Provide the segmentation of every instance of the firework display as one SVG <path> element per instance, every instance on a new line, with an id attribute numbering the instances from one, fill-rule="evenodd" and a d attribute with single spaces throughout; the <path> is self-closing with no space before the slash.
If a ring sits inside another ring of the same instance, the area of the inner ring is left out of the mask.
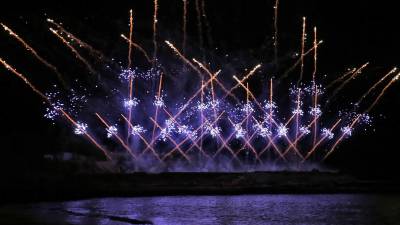
<path id="1" fill-rule="evenodd" d="M 317 65 L 317 51 L 322 41 L 317 39 L 317 28 L 313 27 L 313 38 L 311 46 L 307 46 L 306 37 L 306 18 L 302 17 L 301 42 L 300 53 L 295 63 L 280 75 L 277 70 L 265 74 L 265 62 L 253 65 L 241 75 L 228 73 L 204 57 L 203 39 L 200 39 L 201 57 L 187 55 L 187 0 L 183 0 L 183 40 L 181 49 L 177 47 L 172 40 L 162 40 L 162 36 L 157 33 L 159 2 L 154 0 L 153 31 L 152 47 L 153 53 L 150 57 L 145 48 L 136 43 L 133 36 L 134 12 L 129 10 L 129 34 L 120 36 L 128 43 L 127 65 L 123 66 L 119 65 L 113 74 L 99 82 L 94 91 L 65 82 L 62 78 L 62 72 L 46 60 L 7 25 L 1 24 L 4 30 L 21 44 L 35 57 L 55 73 L 62 87 L 55 91 L 41 91 L 28 80 L 27 76 L 6 62 L 4 58 L 0 58 L 0 63 L 8 70 L 22 80 L 46 102 L 45 118 L 60 122 L 64 119 L 70 124 L 71 133 L 88 139 L 109 161 L 119 161 L 121 157 L 133 164 L 134 170 L 145 170 L 155 168 L 173 168 L 178 165 L 190 170 L 264 169 L 271 165 L 296 165 L 299 169 L 308 162 L 318 163 L 333 155 L 339 144 L 363 127 L 372 125 L 370 112 L 391 85 L 400 77 L 396 67 L 388 72 L 360 97 L 359 101 L 342 110 L 329 109 L 330 102 L 347 84 L 362 74 L 369 64 L 365 63 L 358 68 L 350 69 L 343 75 L 328 84 L 318 76 Z M 62 24 L 48 18 L 50 32 L 72 52 L 78 63 L 83 64 L 89 74 L 96 75 L 101 73 L 79 52 L 84 49 L 105 66 L 110 66 L 110 60 L 100 52 L 65 29 Z M 278 65 L 278 12 L 279 0 L 274 5 L 273 62 Z M 387 80 L 389 80 L 369 106 L 361 107 L 364 100 L 371 96 L 371 93 Z M 198 13 L 199 33 L 203 33 L 200 12 L 204 12 L 204 1 L 196 1 L 196 9 Z M 149 65 L 143 66 L 136 64 L 131 52 L 138 50 Z M 293 78 L 294 82 L 289 85 L 282 85 L 282 81 L 296 68 L 301 72 Z M 305 70 L 305 58 L 312 54 L 313 68 L 309 75 Z M 262 91 L 255 91 L 251 86 L 255 79 L 260 84 Z M 165 58 L 174 62 L 174 70 L 169 64 Z M 285 86 L 289 86 L 289 90 L 281 91 Z"/>

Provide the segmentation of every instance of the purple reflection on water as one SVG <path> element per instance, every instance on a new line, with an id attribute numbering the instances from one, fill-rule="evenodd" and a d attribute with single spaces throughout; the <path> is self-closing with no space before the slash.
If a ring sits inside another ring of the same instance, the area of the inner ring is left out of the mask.
<path id="1" fill-rule="evenodd" d="M 30 207 L 22 207 L 14 206 L 19 215 L 23 214 L 31 216 L 32 221 L 53 224 L 74 224 L 78 225 L 89 224 L 100 224 L 117 225 L 130 224 L 123 219 L 133 219 L 150 221 L 154 224 L 165 225 L 183 225 L 190 224 L 202 225 L 233 224 L 242 225 L 246 224 L 257 225 L 265 224 L 276 225 L 288 225 L 295 224 L 320 225 L 324 224 L 339 225 L 356 224 L 360 225 L 387 224 L 397 224 L 400 213 L 399 196 L 393 196 L 332 194 L 330 195 L 253 195 L 231 196 L 195 196 L 161 197 L 117 198 L 109 198 L 74 201 L 58 203 L 45 203 L 35 204 Z M 0 215 L 4 209 L 0 207 Z"/>

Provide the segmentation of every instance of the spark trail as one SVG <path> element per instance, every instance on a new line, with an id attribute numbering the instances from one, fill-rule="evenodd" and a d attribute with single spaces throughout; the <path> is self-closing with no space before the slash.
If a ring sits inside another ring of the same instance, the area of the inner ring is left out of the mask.
<path id="1" fill-rule="evenodd" d="M 304 54 L 305 47 L 306 29 L 306 17 L 303 17 L 302 29 L 301 44 L 300 62 L 300 75 L 298 80 L 297 85 L 299 85 L 303 78 L 304 68 L 304 58 L 305 52 Z"/>
<path id="2" fill-rule="evenodd" d="M 59 91 L 44 94 L 34 86 L 27 78 L 0 58 L 0 63 L 9 71 L 25 82 L 30 88 L 50 105 L 50 117 L 45 117 L 54 120 L 59 116 L 65 118 L 73 127 L 73 133 L 84 136 L 111 161 L 110 153 L 105 149 L 111 146 L 113 153 L 120 154 L 136 169 L 139 165 L 149 168 L 184 168 L 190 170 L 209 170 L 206 166 L 212 164 L 213 168 L 224 167 L 228 162 L 231 169 L 262 169 L 272 164 L 300 165 L 307 161 L 321 162 L 334 153 L 338 145 L 346 138 L 351 136 L 355 128 L 370 123 L 369 113 L 400 76 L 400 73 L 396 74 L 383 88 L 371 105 L 361 114 L 358 107 L 340 109 L 321 109 L 319 104 L 332 98 L 348 83 L 359 76 L 368 63 L 358 68 L 351 69 L 323 88 L 323 77 L 316 75 L 323 69 L 317 66 L 318 47 L 323 42 L 317 39 L 317 28 L 314 27 L 312 47 L 306 50 L 306 18 L 303 16 L 300 57 L 278 78 L 278 14 L 279 0 L 274 1 L 274 60 L 275 71 L 269 71 L 268 64 L 257 64 L 239 76 L 234 65 L 217 65 L 216 61 L 197 60 L 198 56 L 187 57 L 188 0 L 183 0 L 182 31 L 182 45 L 180 51 L 169 40 L 164 42 L 172 51 L 167 52 L 159 51 L 157 41 L 162 39 L 162 33 L 158 29 L 158 0 L 154 0 L 153 23 L 152 29 L 153 35 L 147 47 L 154 45 L 152 58 L 133 38 L 133 12 L 129 10 L 129 36 L 120 35 L 128 43 L 127 65 L 107 78 L 108 87 L 103 86 L 99 79 L 95 84 L 100 86 L 102 90 L 91 92 L 86 90 L 78 91 L 72 97 Z M 78 45 L 93 56 L 107 63 L 103 54 L 64 29 L 61 25 L 49 19 L 51 26 L 50 31 L 66 45 L 91 74 L 97 73 L 85 58 L 74 48 Z M 205 14 L 205 0 L 196 0 L 197 26 L 201 51 L 199 55 L 205 55 L 203 35 L 203 22 L 209 27 Z M 372 91 L 398 71 L 396 67 L 387 73 L 363 94 L 358 103 L 370 96 Z M 8 33 L 31 52 L 37 59 L 51 68 L 28 44 L 6 26 L 1 24 Z M 300 65 L 300 76 L 291 79 L 289 90 L 283 90 L 279 83 Z M 134 49 L 140 51 L 151 65 L 142 65 L 133 62 L 132 57 Z M 313 54 L 312 68 L 309 74 L 304 70 L 307 54 Z M 171 60 L 175 54 L 182 63 L 171 65 Z M 120 134 L 128 128 L 127 139 Z M 98 123 L 94 124 L 88 116 L 94 117 Z M 102 129 L 89 129 L 98 126 L 100 121 Z M 74 119 L 78 115 L 86 121 Z M 339 86 L 331 92 L 329 87 Z M 112 159 L 113 163 L 118 164 L 118 159 Z M 232 76 L 234 82 L 226 80 Z M 215 68 L 225 69 L 214 72 Z M 264 77 L 255 76 L 256 72 Z M 321 149 L 330 149 L 324 153 Z M 82 85 L 77 80 L 77 87 Z M 109 121 L 116 121 L 112 125 Z"/>
<path id="3" fill-rule="evenodd" d="M 182 26 L 182 51 L 184 55 L 186 51 L 187 33 L 187 10 L 188 0 L 182 0 L 183 4 L 183 9 Z"/>
<path id="4" fill-rule="evenodd" d="M 17 34 L 8 27 L 2 23 L 0 23 L 4 30 L 9 33 L 9 35 L 13 37 L 20 43 L 37 59 L 42 63 L 49 68 L 56 74 L 58 79 L 65 89 L 67 86 L 63 79 L 61 74 L 56 67 L 47 61 L 43 58 L 27 43 Z"/>
<path id="5" fill-rule="evenodd" d="M 379 80 L 369 89 L 368 90 L 365 94 L 364 93 L 358 101 L 357 101 L 356 105 L 358 106 L 364 98 L 370 94 L 374 89 L 388 77 L 397 71 L 397 68 L 396 67 L 394 68 L 386 74 Z"/>
<path id="6" fill-rule="evenodd" d="M 158 45 L 157 42 L 157 32 L 158 14 L 158 0 L 153 0 L 154 7 L 153 18 L 153 63 L 155 63 L 157 58 Z"/>
<path id="7" fill-rule="evenodd" d="M 7 69 L 19 78 L 23 80 L 25 84 L 26 84 L 37 94 L 50 105 L 54 105 L 53 104 L 46 95 L 45 95 L 40 91 L 22 74 L 17 71 L 5 61 L 1 58 L 0 59 L 0 63 Z M 100 145 L 89 133 L 85 132 L 82 133 L 96 146 L 96 147 L 102 151 L 107 158 L 107 159 L 111 160 L 112 159 L 105 148 Z M 78 127 L 78 124 L 64 109 L 60 108 L 56 108 L 56 110 L 61 112 L 64 117 L 75 127 Z"/>
<path id="8" fill-rule="evenodd" d="M 379 101 L 385 93 L 390 86 L 394 84 L 398 79 L 399 81 L 400 73 L 398 73 L 383 89 L 375 100 L 367 110 L 366 112 L 367 112 L 371 111 L 374 107 Z"/>
<path id="9" fill-rule="evenodd" d="M 49 28 L 49 29 L 55 36 L 61 40 L 63 44 L 69 48 L 74 54 L 78 60 L 79 60 L 84 64 L 91 74 L 96 74 L 96 72 L 86 59 L 80 55 L 78 51 L 64 38 L 54 29 L 53 28 Z"/>

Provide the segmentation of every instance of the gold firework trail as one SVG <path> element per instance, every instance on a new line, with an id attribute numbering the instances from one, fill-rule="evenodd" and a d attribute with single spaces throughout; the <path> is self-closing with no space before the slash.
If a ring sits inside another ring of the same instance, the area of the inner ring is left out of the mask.
<path id="1" fill-rule="evenodd" d="M 85 58 L 83 58 L 75 48 L 64 38 L 54 29 L 53 28 L 49 28 L 51 32 L 63 42 L 63 44 L 67 46 L 81 62 L 86 66 L 90 73 L 95 74 L 96 74 L 96 72 L 93 68 L 88 62 Z"/>
<path id="2" fill-rule="evenodd" d="M 43 58 L 27 43 L 17 34 L 13 31 L 7 26 L 2 23 L 0 23 L 3 28 L 9 35 L 13 37 L 20 43 L 37 59 L 46 66 L 52 70 L 56 74 L 58 79 L 65 89 L 67 86 L 64 80 L 63 79 L 61 74 L 56 67 L 47 61 Z"/>

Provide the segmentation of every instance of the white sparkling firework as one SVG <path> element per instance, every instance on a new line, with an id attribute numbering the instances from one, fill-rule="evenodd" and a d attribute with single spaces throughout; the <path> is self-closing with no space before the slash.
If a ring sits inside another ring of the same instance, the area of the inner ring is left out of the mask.
<path id="1" fill-rule="evenodd" d="M 295 139 L 295 145 L 301 136 L 311 134 L 314 138 L 313 147 L 317 148 L 316 143 L 322 140 L 321 137 L 329 139 L 340 137 L 333 147 L 337 145 L 343 136 L 351 136 L 353 132 L 353 127 L 358 120 L 364 124 L 371 124 L 371 117 L 366 114 L 359 114 L 360 109 L 357 105 L 349 112 L 339 117 L 336 126 L 341 120 L 344 125 L 339 131 L 335 130 L 335 134 L 323 125 L 324 119 L 319 117 L 326 113 L 330 116 L 336 113 L 338 107 L 328 108 L 326 104 L 330 99 L 321 96 L 325 90 L 317 81 L 324 77 L 319 75 L 313 78 L 311 84 L 302 83 L 301 78 L 296 84 L 292 84 L 288 92 L 280 87 L 277 82 L 275 88 L 282 96 L 272 96 L 273 80 L 275 75 L 258 77 L 258 82 L 267 84 L 263 79 L 271 77 L 270 95 L 261 100 L 261 95 L 260 91 L 256 94 L 257 98 L 244 85 L 262 64 L 257 65 L 240 80 L 233 76 L 238 83 L 233 87 L 228 87 L 234 84 L 225 79 L 229 74 L 222 75 L 221 80 L 216 79 L 219 71 L 214 74 L 210 72 L 218 67 L 224 68 L 228 65 L 217 66 L 212 60 L 203 65 L 194 59 L 187 59 L 184 51 L 180 52 L 170 42 L 166 41 L 179 58 L 198 72 L 200 76 L 206 71 L 210 76 L 208 81 L 202 79 L 200 90 L 195 89 L 199 84 L 194 83 L 200 79 L 187 80 L 187 73 L 190 68 L 186 65 L 182 68 L 180 64 L 163 65 L 157 59 L 156 50 L 152 59 L 148 59 L 151 65 L 145 67 L 150 69 L 137 68 L 119 69 L 115 75 L 110 74 L 110 78 L 114 77 L 118 82 L 109 81 L 107 87 L 103 87 L 104 82 L 90 82 L 90 88 L 83 87 L 89 82 L 81 82 L 77 79 L 73 79 L 74 83 L 70 82 L 67 89 L 62 89 L 63 95 L 59 97 L 60 91 L 44 95 L 23 76 L 0 58 L 0 64 L 23 80 L 30 88 L 44 98 L 45 103 L 50 103 L 43 117 L 53 120 L 59 116 L 64 116 L 72 124 L 71 131 L 78 135 L 86 136 L 110 158 L 107 149 L 103 149 L 101 142 L 97 143 L 96 137 L 99 133 L 102 138 L 116 136 L 119 141 L 124 129 L 115 125 L 98 129 L 93 129 L 95 123 L 89 123 L 90 129 L 86 123 L 79 122 L 75 123 L 74 118 L 88 118 L 76 116 L 84 109 L 93 116 L 93 111 L 99 109 L 107 115 L 117 115 L 116 108 L 112 107 L 114 99 L 118 99 L 119 110 L 126 111 L 121 114 L 130 126 L 130 113 L 129 121 L 123 116 L 134 107 L 143 106 L 135 116 L 137 125 L 130 127 L 130 131 L 126 135 L 139 136 L 144 142 L 136 146 L 135 152 L 140 153 L 144 146 L 147 150 L 150 146 L 144 138 L 149 139 L 150 134 L 145 137 L 140 135 L 153 130 L 151 145 L 157 140 L 156 134 L 165 142 L 167 138 L 177 146 L 173 149 L 182 147 L 181 155 L 185 156 L 186 147 L 191 146 L 186 143 L 176 145 L 174 140 L 181 141 L 185 136 L 194 139 L 193 144 L 197 143 L 197 136 L 203 135 L 203 130 L 208 137 L 212 136 L 217 143 L 217 138 L 221 139 L 225 147 L 231 146 L 230 139 L 225 137 L 231 137 L 242 138 L 249 146 L 258 149 L 268 141 L 263 139 L 261 144 L 252 140 L 252 134 L 266 138 L 273 142 L 270 137 L 283 137 L 277 144 L 281 147 L 292 145 L 291 140 Z M 59 28 L 55 33 L 69 40 L 63 42 L 68 46 L 72 48 L 77 57 L 92 71 L 91 65 L 76 52 L 69 44 L 89 49 L 89 53 L 102 58 L 102 54 L 88 45 L 64 31 L 62 27 L 49 20 Z M 350 72 L 330 83 L 342 82 L 334 91 L 334 95 L 351 79 L 361 72 L 363 66 L 358 69 L 354 68 L 354 72 Z M 128 99 L 121 94 L 129 86 L 125 84 L 130 81 L 129 87 L 132 92 L 132 80 L 135 79 L 135 86 L 141 87 L 135 93 L 136 98 Z M 28 45 L 8 28 L 2 24 L 3 28 L 25 45 L 39 60 L 43 61 Z M 238 96 L 233 91 L 239 84 L 247 90 L 247 101 L 243 94 Z M 170 149 L 171 145 L 160 145 L 158 150 L 163 153 Z M 133 43 L 128 43 L 142 52 L 147 59 L 147 53 L 139 46 Z M 162 87 L 162 73 L 166 76 L 173 75 Z M 113 73 L 116 66 L 105 64 L 108 72 Z M 156 110 L 154 123 L 156 127 L 148 121 Z M 202 146 L 198 149 L 205 152 L 214 150 Z M 160 89 L 155 88 L 155 81 L 160 78 Z M 304 52 L 295 53 L 296 58 L 305 56 Z M 120 60 L 111 60 L 125 68 Z M 400 73 L 392 78 L 392 82 L 400 78 Z M 189 92 L 196 92 L 192 97 L 186 96 Z M 279 103 L 289 103 L 287 107 L 282 107 Z M 307 126 L 298 126 L 309 123 L 314 118 L 314 122 Z M 217 98 L 222 95 L 222 90 L 226 93 L 225 97 Z M 316 53 L 313 66 L 317 66 Z M 76 92 L 72 87 L 79 87 L 80 91 Z M 228 123 L 233 121 L 237 122 L 232 126 Z M 377 100 L 376 103 L 386 89 L 386 86 Z M 155 13 L 154 25 L 156 25 L 157 19 Z M 99 115 L 100 122 L 106 123 Z M 214 89 L 213 82 L 219 86 Z M 258 150 L 254 156 L 258 157 L 257 153 L 262 154 Z M 158 33 L 154 27 L 154 36 Z M 307 34 L 303 32 L 303 41 Z M 155 47 L 162 46 L 154 42 Z M 209 122 L 212 116 L 215 122 Z M 244 158 L 238 156 L 238 162 Z M 21 99 L 14 99 L 21 104 Z M 166 113 L 171 119 L 166 120 Z M 332 148 L 326 157 L 335 149 Z M 192 60 L 200 66 L 192 64 Z M 294 126 L 297 132 L 292 132 Z M 283 111 L 283 115 L 279 115 L 280 111 Z M 122 147 L 126 147 L 122 140 Z M 268 89 L 268 86 L 259 89 Z M 164 93 L 161 88 L 165 86 Z M 159 127 L 157 119 L 161 122 Z M 333 117 L 326 120 L 332 121 Z M 242 121 L 247 121 L 245 126 Z M 276 121 L 283 122 L 279 125 Z M 126 138 L 124 133 L 121 138 Z M 129 53 L 133 50 L 129 47 Z M 292 118 L 296 120 L 294 125 Z M 231 57 L 226 54 L 227 59 Z M 248 98 L 251 94 L 252 100 Z M 100 96 L 105 98 L 99 100 Z M 225 114 L 229 116 L 230 122 Z M 233 102 L 233 98 L 238 101 Z M 303 147 L 300 142 L 299 147 Z M 287 116 L 291 119 L 286 120 Z M 157 3 L 154 8 L 157 9 Z M 44 61 L 47 67 L 48 63 Z M 120 127 L 122 124 L 117 123 Z"/>
<path id="2" fill-rule="evenodd" d="M 310 107 L 310 112 L 309 112 L 311 115 L 316 117 L 321 115 L 322 113 L 322 112 L 319 106 L 315 106 L 317 107 Z"/>
<path id="3" fill-rule="evenodd" d="M 285 125 L 281 124 L 278 126 L 277 133 L 278 137 L 282 137 L 287 135 L 288 131 L 288 129 Z"/>
<path id="4" fill-rule="evenodd" d="M 268 128 L 270 127 L 265 127 L 261 124 L 258 123 L 253 126 L 253 127 L 258 135 L 265 138 L 266 137 L 270 136 L 272 133 L 270 129 Z"/>
<path id="5" fill-rule="evenodd" d="M 211 124 L 207 124 L 205 125 L 206 131 L 206 132 L 210 134 L 211 136 L 215 138 L 217 136 L 221 133 L 221 128 L 217 126 L 212 126 Z"/>
<path id="6" fill-rule="evenodd" d="M 45 112 L 44 117 L 51 120 L 55 120 L 55 118 L 59 116 L 61 113 L 60 114 L 60 109 L 63 109 L 64 105 L 64 104 L 58 101 L 51 105 L 51 107 L 46 108 L 46 114 Z"/>
<path id="7" fill-rule="evenodd" d="M 351 136 L 352 134 L 353 128 L 350 127 L 350 126 L 346 126 L 341 128 L 342 133 L 346 135 L 347 136 Z"/>
<path id="8" fill-rule="evenodd" d="M 204 103 L 199 103 L 196 105 L 196 109 L 199 111 L 203 111 L 207 109 L 208 107 L 208 105 Z"/>
<path id="9" fill-rule="evenodd" d="M 299 109 L 298 110 L 297 108 L 293 110 L 292 113 L 293 115 L 297 115 L 302 116 L 304 114 L 303 110 Z"/>
<path id="10" fill-rule="evenodd" d="M 310 129 L 309 128 L 305 126 L 301 126 L 299 130 L 300 130 L 300 131 L 303 135 L 307 135 L 311 133 Z"/>
<path id="11" fill-rule="evenodd" d="M 163 101 L 163 96 L 161 95 L 159 96 L 155 96 L 155 101 L 154 99 L 153 105 L 160 108 L 165 106 L 164 99 Z"/>
<path id="12" fill-rule="evenodd" d="M 131 77 L 133 79 L 139 78 L 145 80 L 149 80 L 157 78 L 160 76 L 160 68 L 156 67 L 152 67 L 151 69 L 144 71 L 139 71 L 139 68 L 129 69 L 122 70 L 120 74 L 119 75 L 119 79 L 123 81 L 129 81 Z"/>
<path id="13" fill-rule="evenodd" d="M 297 86 L 293 86 L 289 88 L 289 91 L 291 95 L 296 96 L 300 93 L 301 95 L 301 89 L 296 87 Z"/>
<path id="14" fill-rule="evenodd" d="M 183 126 L 179 126 L 177 130 L 177 133 L 180 134 L 186 135 L 188 137 L 192 139 L 196 139 L 197 137 L 197 136 L 196 132 L 191 130 L 189 126 L 185 125 L 181 125 Z"/>
<path id="15" fill-rule="evenodd" d="M 178 127 L 177 132 L 177 133 L 182 134 L 187 134 L 189 130 L 189 127 L 186 125 L 182 125 Z"/>
<path id="16" fill-rule="evenodd" d="M 59 92 L 49 92 L 51 93 L 46 93 L 46 97 L 52 102 L 51 106 L 46 108 L 46 112 L 44 115 L 45 118 L 49 119 L 54 121 L 57 117 L 61 115 L 60 110 L 65 108 L 65 104 L 61 102 L 58 98 Z M 56 85 L 53 86 L 56 87 Z"/>
<path id="17" fill-rule="evenodd" d="M 134 126 L 133 126 L 131 130 L 131 134 L 134 136 L 141 135 L 141 134 L 146 132 L 148 130 L 144 129 L 141 125 L 136 125 Z"/>
<path id="18" fill-rule="evenodd" d="M 140 72 L 139 77 L 145 80 L 149 80 L 158 78 L 159 76 L 160 78 L 160 69 L 156 67 L 153 67 L 143 73 L 141 73 Z"/>
<path id="19" fill-rule="evenodd" d="M 332 140 L 334 136 L 334 132 L 333 134 L 330 129 L 326 128 L 322 128 L 321 131 L 323 136 L 329 139 L 330 140 L 331 138 Z"/>
<path id="20" fill-rule="evenodd" d="M 237 139 L 242 138 L 246 135 L 247 132 L 244 130 L 240 124 L 235 124 L 234 126 L 235 132 L 235 136 Z"/>
<path id="21" fill-rule="evenodd" d="M 168 129 L 164 128 L 162 130 L 161 128 L 160 137 L 159 135 L 159 140 L 164 141 L 165 142 L 167 138 L 168 134 L 167 130 Z"/>
<path id="22" fill-rule="evenodd" d="M 241 111 L 246 113 L 249 114 L 254 112 L 254 109 L 252 104 L 250 103 L 246 103 L 246 105 L 245 103 L 241 109 Z"/>
<path id="23" fill-rule="evenodd" d="M 277 107 L 277 106 L 275 102 L 271 102 L 270 101 L 266 102 L 264 106 L 266 110 L 270 110 L 274 111 Z"/>
<path id="24" fill-rule="evenodd" d="M 372 121 L 372 120 L 371 116 L 366 113 L 362 114 L 360 118 L 362 123 L 369 125 L 371 125 Z"/>
<path id="25" fill-rule="evenodd" d="M 219 127 L 212 127 L 209 132 L 211 133 L 209 134 L 213 137 L 215 137 L 220 134 L 221 130 L 221 128 Z"/>
<path id="26" fill-rule="evenodd" d="M 215 100 L 211 101 L 207 104 L 209 104 L 209 107 L 213 108 L 217 108 L 220 104 L 220 101 L 218 100 Z"/>
<path id="27" fill-rule="evenodd" d="M 175 129 L 175 125 L 173 120 L 172 119 L 168 119 L 164 121 L 166 122 L 165 123 L 167 131 L 170 133 Z"/>
<path id="28" fill-rule="evenodd" d="M 136 78 L 136 71 L 134 70 L 129 69 L 125 69 L 124 71 L 123 69 L 119 75 L 119 78 L 122 80 L 128 81 L 129 80 L 132 78 L 132 79 Z"/>
<path id="29" fill-rule="evenodd" d="M 113 126 L 108 126 L 110 127 L 106 128 L 107 134 L 107 138 L 110 138 L 117 133 L 118 130 L 116 126 L 115 125 Z"/>
<path id="30" fill-rule="evenodd" d="M 81 135 L 86 133 L 88 131 L 86 131 L 88 127 L 89 126 L 85 123 L 79 122 L 78 121 L 75 127 L 74 132 L 74 133 L 78 135 Z"/>
<path id="31" fill-rule="evenodd" d="M 137 98 L 133 97 L 132 99 L 125 99 L 124 102 L 124 107 L 128 109 L 135 107 L 139 104 L 139 100 Z"/>
<path id="32" fill-rule="evenodd" d="M 175 129 L 175 125 L 172 119 L 169 119 L 165 120 L 165 128 L 161 129 L 160 135 L 159 139 L 165 142 L 167 138 L 167 136 L 171 136 L 170 135 Z"/>

